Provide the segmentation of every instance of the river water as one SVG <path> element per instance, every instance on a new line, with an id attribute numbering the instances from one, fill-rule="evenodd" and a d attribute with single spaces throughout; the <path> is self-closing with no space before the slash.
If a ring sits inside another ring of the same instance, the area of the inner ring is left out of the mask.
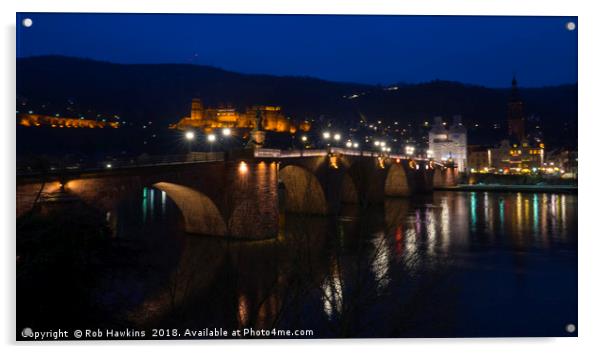
<path id="1" fill-rule="evenodd" d="M 97 294 L 97 301 L 113 311 L 120 323 L 143 328 L 202 328 L 307 329 L 314 331 L 310 338 L 343 337 L 530 336 L 573 336 L 564 329 L 569 324 L 577 324 L 577 195 L 540 193 L 441 192 L 405 199 L 388 199 L 384 206 L 365 209 L 347 205 L 336 218 L 281 215 L 280 233 L 277 239 L 258 241 L 235 241 L 185 234 L 181 213 L 164 192 L 146 188 L 139 196 L 126 202 L 110 217 L 115 238 L 137 252 L 120 270 L 104 281 Z"/>

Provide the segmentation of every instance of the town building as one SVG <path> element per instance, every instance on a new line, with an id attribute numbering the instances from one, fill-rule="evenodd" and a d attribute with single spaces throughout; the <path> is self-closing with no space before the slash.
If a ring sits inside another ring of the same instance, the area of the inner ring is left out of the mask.
<path id="1" fill-rule="evenodd" d="M 469 145 L 467 148 L 467 168 L 471 173 L 480 172 L 488 172 L 491 167 L 491 148 L 485 146 L 477 145 Z"/>
<path id="2" fill-rule="evenodd" d="M 509 140 L 503 140 L 500 145 L 490 150 L 491 152 L 491 165 L 494 169 L 501 170 L 506 173 L 526 173 L 535 172 L 544 164 L 544 143 L 539 143 L 538 145 L 532 144 L 526 139 L 521 144 L 513 143 Z"/>
<path id="3" fill-rule="evenodd" d="M 541 136 L 541 131 L 537 131 L 532 133 L 527 131 L 525 127 L 525 123 L 524 104 L 519 93 L 517 81 L 513 76 L 511 92 L 507 107 L 507 121 L 508 133 L 506 138 L 501 141 L 497 146 L 491 146 L 471 147 L 468 158 L 468 168 L 470 172 L 477 172 L 481 173 L 485 172 L 504 173 L 530 173 L 539 172 L 544 165 L 545 151 L 545 145 Z"/>
<path id="4" fill-rule="evenodd" d="M 429 132 L 429 155 L 435 160 L 440 161 L 453 162 L 457 167 L 459 172 L 464 172 L 466 168 L 467 158 L 467 134 L 466 129 L 462 123 L 460 116 L 455 116 L 452 124 L 448 130 L 441 117 L 435 117 L 434 122 Z"/>
<path id="5" fill-rule="evenodd" d="M 547 153 L 546 161 L 543 165 L 547 173 L 556 173 L 560 175 L 564 178 L 578 178 L 578 155 L 577 150 L 565 148 L 559 148 Z"/>

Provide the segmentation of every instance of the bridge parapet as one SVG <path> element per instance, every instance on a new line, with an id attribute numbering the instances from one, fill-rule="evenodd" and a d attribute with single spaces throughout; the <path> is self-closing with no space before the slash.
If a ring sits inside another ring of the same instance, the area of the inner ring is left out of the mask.
<path id="1" fill-rule="evenodd" d="M 430 161 L 429 159 L 419 158 L 421 157 L 413 158 L 406 156 L 408 155 L 391 154 L 368 150 L 362 150 L 338 147 L 330 147 L 326 149 L 306 149 L 284 150 L 276 149 L 260 148 L 253 150 L 255 158 L 297 158 L 317 156 L 325 156 L 333 154 L 348 156 L 356 156 L 371 157 L 375 158 L 380 157 L 384 157 L 394 159 L 405 159 L 403 160 L 412 159 L 418 161 Z"/>

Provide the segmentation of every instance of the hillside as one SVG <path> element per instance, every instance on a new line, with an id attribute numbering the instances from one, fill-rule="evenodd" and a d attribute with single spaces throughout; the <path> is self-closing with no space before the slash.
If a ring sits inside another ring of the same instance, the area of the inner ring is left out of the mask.
<path id="1" fill-rule="evenodd" d="M 212 67 L 183 64 L 145 64 L 125 65 L 76 58 L 43 56 L 17 59 L 17 98 L 38 111 L 64 114 L 66 107 L 79 112 L 100 112 L 118 115 L 135 126 L 151 121 L 156 129 L 163 128 L 188 113 L 191 97 L 201 97 L 207 106 L 231 104 L 239 108 L 254 104 L 273 104 L 282 106 L 286 114 L 292 118 L 315 120 L 314 126 L 329 122 L 342 128 L 356 126 L 362 116 L 371 122 L 381 120 L 390 124 L 395 121 L 405 124 L 416 124 L 440 115 L 448 118 L 460 113 L 471 130 L 469 137 L 470 143 L 480 143 L 490 140 L 503 132 L 509 90 L 467 85 L 455 82 L 436 81 L 419 84 L 394 84 L 383 87 L 350 83 L 333 82 L 307 77 L 299 77 L 239 74 Z M 576 144 L 577 108 L 577 84 L 552 87 L 520 89 L 525 103 L 526 115 L 536 117 L 543 127 L 546 140 L 552 144 L 572 145 Z M 503 126 L 496 131 L 490 130 L 494 123 Z"/>

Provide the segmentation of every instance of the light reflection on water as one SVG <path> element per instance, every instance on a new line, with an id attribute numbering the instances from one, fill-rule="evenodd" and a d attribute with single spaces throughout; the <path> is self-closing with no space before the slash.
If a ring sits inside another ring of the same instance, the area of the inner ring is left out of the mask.
<path id="1" fill-rule="evenodd" d="M 183 233 L 178 207 L 162 192 L 146 188 L 141 194 L 140 210 L 130 206 L 118 211 L 119 238 L 152 240 L 149 256 L 137 261 L 145 266 L 161 268 L 164 275 L 147 284 L 142 280 L 136 283 L 137 291 L 144 288 L 141 301 L 133 303 L 127 319 L 139 325 L 196 326 L 314 328 L 322 337 L 343 336 L 377 336 L 564 335 L 564 324 L 576 322 L 576 277 L 577 195 L 519 193 L 441 192 L 414 198 L 388 200 L 383 207 L 357 211 L 352 207 L 338 219 L 285 215 L 283 233 L 277 239 L 258 242 L 230 242 Z M 169 261 L 156 263 L 166 252 L 172 254 Z M 133 214 L 141 216 L 137 223 Z M 136 228 L 138 236 L 131 236 Z"/>
<path id="2" fill-rule="evenodd" d="M 322 300 L 324 313 L 331 319 L 336 315 L 340 314 L 342 310 L 343 300 L 343 291 L 342 293 L 343 286 L 339 271 L 337 262 L 333 260 L 331 272 L 324 280 L 322 287 L 322 293 L 323 291 Z"/>

